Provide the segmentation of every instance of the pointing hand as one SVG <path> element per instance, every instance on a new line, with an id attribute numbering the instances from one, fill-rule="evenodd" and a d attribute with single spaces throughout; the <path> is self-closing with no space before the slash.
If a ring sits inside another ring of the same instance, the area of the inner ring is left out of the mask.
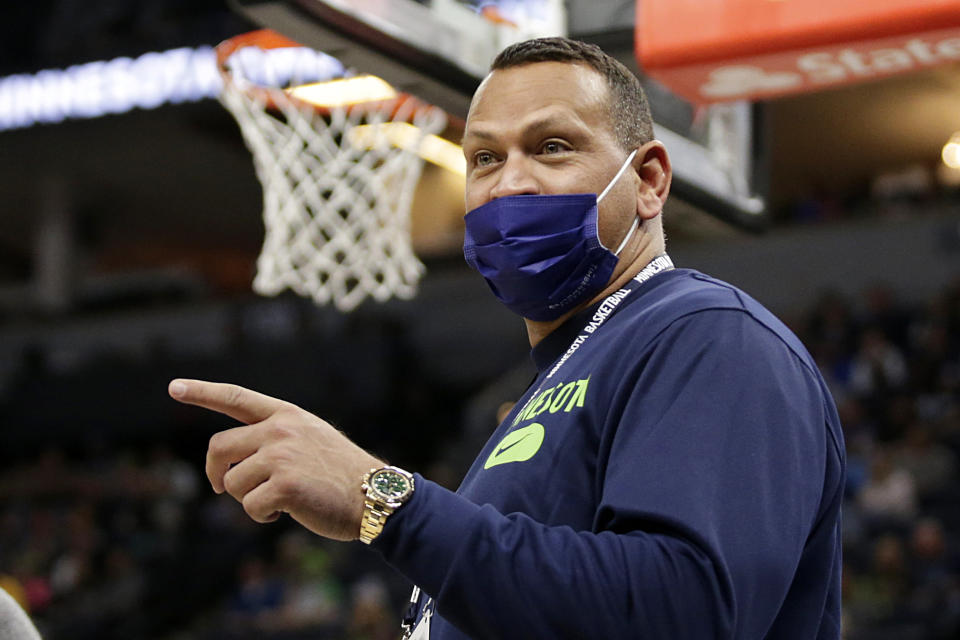
<path id="1" fill-rule="evenodd" d="M 325 421 L 293 404 L 236 385 L 179 379 L 171 382 L 168 391 L 174 400 L 219 412 L 245 424 L 214 434 L 210 439 L 206 462 L 206 474 L 215 492 L 227 492 L 243 505 L 244 510 L 257 522 L 271 522 L 284 511 L 308 529 L 322 536 L 338 540 L 352 540 L 358 537 L 363 508 L 362 477 L 369 469 L 384 466 L 383 462 L 363 450 Z"/>

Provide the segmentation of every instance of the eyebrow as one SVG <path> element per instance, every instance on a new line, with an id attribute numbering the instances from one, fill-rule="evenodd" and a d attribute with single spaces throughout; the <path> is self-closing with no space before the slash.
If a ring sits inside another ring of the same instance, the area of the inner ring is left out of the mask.
<path id="1" fill-rule="evenodd" d="M 554 114 L 550 114 L 536 120 L 525 126 L 522 133 L 526 135 L 549 129 L 564 123 L 578 124 L 578 120 L 568 118 L 561 115 Z M 469 138 L 477 138 L 482 140 L 491 141 L 496 140 L 497 136 L 493 131 L 469 129 L 461 139 L 461 145 Z"/>
<path id="2" fill-rule="evenodd" d="M 464 141 L 470 138 L 478 138 L 484 140 L 495 140 L 495 134 L 486 131 L 480 130 L 474 130 L 470 129 L 468 134 L 467 130 L 461 138 L 460 143 L 463 147 Z"/>

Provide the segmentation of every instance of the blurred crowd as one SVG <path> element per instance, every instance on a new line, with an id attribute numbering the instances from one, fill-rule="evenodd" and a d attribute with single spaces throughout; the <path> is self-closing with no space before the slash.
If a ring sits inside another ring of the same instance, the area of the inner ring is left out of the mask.
<path id="1" fill-rule="evenodd" d="M 209 491 L 200 469 L 161 444 L 144 451 L 117 451 L 95 446 L 70 458 L 54 447 L 0 475 L 0 585 L 28 611 L 45 639 L 242 638 L 377 640 L 396 637 L 399 604 L 406 586 L 398 576 L 387 575 L 368 549 L 321 540 L 289 522 L 266 528 L 251 522 L 238 503 Z"/>
<path id="2" fill-rule="evenodd" d="M 25 607 L 47 640 L 97 638 L 240 639 L 244 638 L 377 640 L 398 637 L 398 621 L 409 585 L 362 545 L 330 543 L 308 534 L 288 519 L 267 527 L 252 523 L 232 499 L 211 494 L 202 473 L 202 452 L 159 443 L 122 449 L 107 439 L 94 439 L 70 450 L 52 446 L 28 459 L 16 460 L 0 472 L 0 585 Z M 939 640 L 960 637 L 960 311 L 959 280 L 921 306 L 902 304 L 888 287 L 878 286 L 857 299 L 825 292 L 808 311 L 787 319 L 817 360 L 835 396 L 845 432 L 848 455 L 848 480 L 844 516 L 844 614 L 847 640 Z M 460 470 L 446 469 L 451 478 Z"/>
<path id="3" fill-rule="evenodd" d="M 846 636 L 851 639 L 943 639 L 960 637 L 960 487 L 957 470 L 960 451 L 960 284 L 958 280 L 919 308 L 900 303 L 889 288 L 878 286 L 866 292 L 861 301 L 852 301 L 833 293 L 825 293 L 809 313 L 794 321 L 795 329 L 815 358 L 834 393 L 846 437 L 848 472 L 844 518 L 844 609 Z"/>

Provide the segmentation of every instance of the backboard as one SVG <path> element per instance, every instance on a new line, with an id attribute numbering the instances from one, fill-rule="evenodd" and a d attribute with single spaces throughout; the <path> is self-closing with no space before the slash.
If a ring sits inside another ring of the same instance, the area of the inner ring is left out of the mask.
<path id="1" fill-rule="evenodd" d="M 509 43 L 544 35 L 564 35 L 566 23 L 562 0 L 515 0 L 497 3 L 485 2 L 486 8 L 479 7 L 481 2 L 470 0 L 263 0 L 230 0 L 235 9 L 256 23 L 279 32 L 301 43 L 336 57 L 347 67 L 378 75 L 399 90 L 441 107 L 456 117 L 465 118 L 471 97 L 496 54 Z"/>

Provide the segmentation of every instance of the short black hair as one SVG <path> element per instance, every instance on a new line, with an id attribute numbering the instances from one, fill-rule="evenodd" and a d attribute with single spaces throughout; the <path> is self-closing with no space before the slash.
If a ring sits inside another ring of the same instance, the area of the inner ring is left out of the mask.
<path id="1" fill-rule="evenodd" d="M 609 109 L 610 124 L 617 141 L 625 150 L 632 150 L 653 139 L 653 123 L 648 101 L 639 80 L 627 67 L 595 45 L 562 37 L 549 37 L 529 40 L 512 44 L 499 53 L 489 68 L 493 71 L 539 62 L 565 62 L 586 64 L 599 73 L 607 83 L 612 99 Z"/>

